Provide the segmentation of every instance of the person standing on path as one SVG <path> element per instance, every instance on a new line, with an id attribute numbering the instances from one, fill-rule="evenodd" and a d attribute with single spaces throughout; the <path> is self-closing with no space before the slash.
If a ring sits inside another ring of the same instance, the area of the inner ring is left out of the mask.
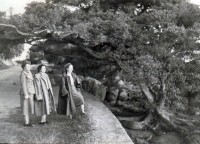
<path id="1" fill-rule="evenodd" d="M 25 124 L 23 125 L 26 127 L 30 127 L 34 126 L 30 123 L 29 119 L 29 115 L 32 114 L 34 114 L 34 98 L 35 90 L 33 82 L 33 78 L 32 74 L 30 70 L 31 65 L 30 61 L 24 61 L 21 66 L 23 70 L 22 71 L 20 77 L 21 88 L 20 91 L 20 101 L 21 105 L 22 113 L 24 117 Z"/>
<path id="2" fill-rule="evenodd" d="M 80 106 L 81 107 L 81 111 L 84 115 L 85 114 L 84 105 L 84 100 L 82 95 L 80 91 L 81 84 L 79 78 L 76 74 L 72 72 L 73 70 L 73 65 L 70 63 L 69 63 L 64 66 L 64 68 L 63 73 L 61 78 L 61 82 L 59 91 L 58 104 L 58 114 L 62 114 L 65 115 L 70 116 L 71 119 L 72 117 L 72 115 L 75 114 L 76 110 L 76 107 Z"/>
<path id="3" fill-rule="evenodd" d="M 54 97 L 51 83 L 49 77 L 45 72 L 46 72 L 46 66 L 42 64 L 38 66 L 38 72 L 39 73 L 35 74 L 34 78 L 35 92 L 36 90 L 35 97 L 35 112 L 36 116 L 41 116 L 41 122 L 40 120 L 39 124 L 43 125 L 48 123 L 46 119 L 48 114 L 49 116 L 50 112 L 56 112 L 56 109 Z"/>

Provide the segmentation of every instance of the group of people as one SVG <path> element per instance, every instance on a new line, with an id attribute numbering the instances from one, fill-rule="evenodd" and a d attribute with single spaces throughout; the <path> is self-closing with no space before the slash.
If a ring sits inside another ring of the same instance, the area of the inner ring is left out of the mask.
<path id="1" fill-rule="evenodd" d="M 46 73 L 46 66 L 42 64 L 38 66 L 37 71 L 38 69 L 38 73 L 33 76 L 30 70 L 31 70 L 31 64 L 28 60 L 21 64 L 23 70 L 22 71 L 20 77 L 21 86 L 20 93 L 20 99 L 22 111 L 22 113 L 24 117 L 25 124 L 23 125 L 26 127 L 31 127 L 34 125 L 30 122 L 29 118 L 30 114 L 34 114 L 37 116 L 41 116 L 41 121 L 38 123 L 41 125 L 48 124 L 47 117 L 51 112 L 56 112 L 57 114 L 66 115 L 70 117 L 72 120 L 72 116 L 76 111 L 76 107 L 80 106 L 81 107 L 81 111 L 84 115 L 85 114 L 84 105 L 84 100 L 80 90 L 81 84 L 81 83 L 78 77 L 74 72 L 73 74 L 73 66 L 71 63 L 65 64 L 61 79 L 59 91 L 58 104 L 57 109 L 56 106 L 53 91 L 51 83 L 49 77 Z"/>

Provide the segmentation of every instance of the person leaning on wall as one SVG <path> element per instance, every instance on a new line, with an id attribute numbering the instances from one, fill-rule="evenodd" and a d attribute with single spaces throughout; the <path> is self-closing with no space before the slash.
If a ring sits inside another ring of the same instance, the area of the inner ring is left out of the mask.
<path id="1" fill-rule="evenodd" d="M 25 124 L 23 125 L 26 127 L 32 127 L 33 125 L 32 123 L 31 125 L 29 118 L 30 114 L 34 114 L 34 97 L 35 91 L 33 81 L 33 77 L 31 71 L 30 72 L 31 65 L 30 61 L 24 61 L 21 66 L 23 70 L 22 71 L 20 77 L 21 88 L 20 91 L 20 101 L 21 105 L 22 113 L 24 117 Z"/>
<path id="2" fill-rule="evenodd" d="M 63 73 L 61 79 L 60 87 L 59 91 L 58 104 L 58 111 L 57 109 L 58 114 L 70 116 L 71 119 L 72 117 L 72 115 L 75 114 L 76 110 L 76 107 L 80 106 L 82 114 L 85 114 L 84 105 L 84 100 L 82 95 L 80 91 L 81 84 L 79 78 L 76 74 L 72 72 L 73 70 L 73 65 L 70 63 L 69 63 L 64 66 L 64 68 Z"/>

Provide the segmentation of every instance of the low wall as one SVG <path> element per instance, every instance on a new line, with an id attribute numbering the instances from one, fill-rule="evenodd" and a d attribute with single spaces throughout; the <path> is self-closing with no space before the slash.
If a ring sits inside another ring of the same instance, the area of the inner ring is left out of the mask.
<path id="1" fill-rule="evenodd" d="M 99 81 L 95 79 L 90 77 L 85 77 L 87 78 L 83 78 L 82 81 L 82 88 L 87 92 L 93 95 L 99 99 L 99 100 L 103 102 L 106 96 L 107 88 L 106 86 L 105 86 Z"/>

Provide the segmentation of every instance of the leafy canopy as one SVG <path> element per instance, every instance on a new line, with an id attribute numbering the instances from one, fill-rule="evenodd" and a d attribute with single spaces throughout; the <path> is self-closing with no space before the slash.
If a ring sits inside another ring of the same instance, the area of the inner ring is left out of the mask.
<path id="1" fill-rule="evenodd" d="M 199 43 L 196 41 L 199 40 L 200 18 L 200 11 L 198 7 L 189 3 L 184 0 L 46 0 L 46 3 L 33 2 L 27 5 L 25 13 L 21 16 L 17 15 L 5 20 L 3 13 L 0 13 L 2 23 L 13 24 L 23 33 L 16 32 L 15 29 L 0 27 L 2 31 L 1 38 L 6 38 L 6 32 L 17 35 L 13 40 L 10 35 L 6 40 L 10 40 L 20 43 L 26 42 L 34 45 L 32 51 L 39 51 L 51 62 L 57 63 L 70 62 L 76 65 L 77 71 L 99 78 L 111 75 L 116 72 L 121 73 L 124 79 L 138 85 L 145 83 L 158 97 L 164 94 L 167 96 L 169 105 L 173 105 L 173 99 L 177 100 L 183 98 L 190 91 L 196 91 L 198 82 L 194 83 L 193 89 L 189 86 L 195 73 L 196 69 L 189 72 L 185 59 L 188 58 L 194 61 L 200 57 L 196 51 L 199 51 Z M 75 11 L 70 11 L 69 6 L 74 6 Z"/>

